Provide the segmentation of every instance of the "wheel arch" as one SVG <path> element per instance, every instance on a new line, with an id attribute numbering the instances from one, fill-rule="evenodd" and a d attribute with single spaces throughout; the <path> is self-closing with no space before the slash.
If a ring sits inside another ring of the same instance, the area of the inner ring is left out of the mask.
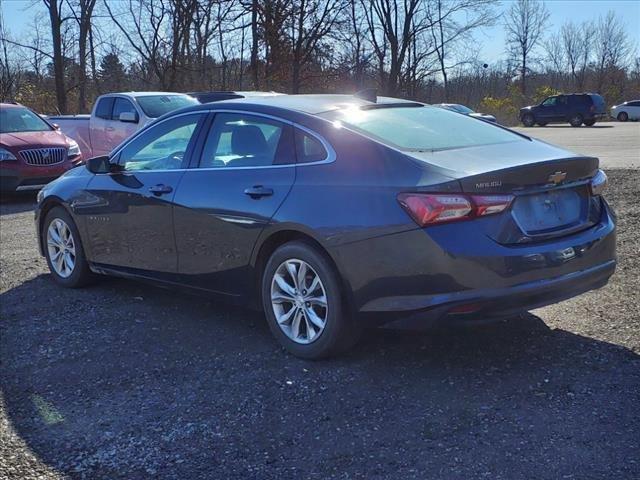
<path id="1" fill-rule="evenodd" d="M 345 307 L 349 312 L 353 311 L 353 301 L 351 288 L 337 261 L 326 246 L 312 233 L 303 228 L 295 226 L 282 226 L 281 228 L 271 231 L 262 238 L 259 244 L 254 249 L 252 256 L 253 279 L 254 293 L 255 291 L 254 299 L 256 307 L 262 310 L 262 292 L 261 283 L 264 270 L 269 259 L 275 250 L 285 244 L 294 241 L 300 241 L 308 244 L 325 256 L 332 266 L 337 274 L 341 289 L 344 295 Z"/>

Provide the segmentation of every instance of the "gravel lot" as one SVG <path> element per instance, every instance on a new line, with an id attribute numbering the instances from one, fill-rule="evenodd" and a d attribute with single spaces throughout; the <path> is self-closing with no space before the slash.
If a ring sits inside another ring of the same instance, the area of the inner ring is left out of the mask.
<path id="1" fill-rule="evenodd" d="M 0 212 L 0 479 L 100 478 L 235 479 L 325 479 L 528 478 L 543 479 L 640 478 L 640 331 L 638 279 L 640 268 L 640 171 L 611 169 L 609 198 L 619 214 L 619 269 L 608 287 L 497 325 L 421 334 L 371 330 L 352 353 L 340 359 L 313 363 L 295 359 L 278 348 L 262 318 L 256 314 L 129 281 L 108 279 L 86 290 L 64 290 L 55 286 L 37 254 L 32 219 L 33 193 L 2 202 Z"/>

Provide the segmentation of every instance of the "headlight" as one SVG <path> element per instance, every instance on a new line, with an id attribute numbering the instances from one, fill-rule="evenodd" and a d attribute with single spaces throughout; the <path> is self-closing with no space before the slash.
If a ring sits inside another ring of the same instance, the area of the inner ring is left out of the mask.
<path id="1" fill-rule="evenodd" d="M 71 157 L 80 155 L 80 149 L 78 145 L 74 140 L 70 140 L 69 143 L 68 152 L 68 156 Z"/>
<path id="2" fill-rule="evenodd" d="M 9 151 L 3 148 L 0 148 L 0 161 L 13 160 L 17 160 L 17 159 L 14 154 L 13 154 Z"/>

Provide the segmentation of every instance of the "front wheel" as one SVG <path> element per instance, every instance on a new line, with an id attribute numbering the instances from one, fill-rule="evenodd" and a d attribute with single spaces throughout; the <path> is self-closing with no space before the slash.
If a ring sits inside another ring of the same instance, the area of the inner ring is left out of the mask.
<path id="1" fill-rule="evenodd" d="M 617 120 L 621 122 L 625 122 L 628 121 L 628 115 L 626 112 L 622 112 L 618 114 L 617 119 Z"/>
<path id="2" fill-rule="evenodd" d="M 573 115 L 570 119 L 569 122 L 572 127 L 579 127 L 582 125 L 583 121 L 583 116 L 580 114 L 575 114 L 577 115 Z"/>
<path id="3" fill-rule="evenodd" d="M 584 125 L 590 127 L 594 126 L 596 124 L 596 120 L 594 119 L 589 119 L 591 120 L 586 120 L 584 121 Z"/>
<path id="4" fill-rule="evenodd" d="M 526 114 L 522 116 L 521 120 L 524 126 L 527 127 L 533 127 L 535 124 L 535 117 L 531 114 Z"/>
<path id="5" fill-rule="evenodd" d="M 295 241 L 281 246 L 273 253 L 264 270 L 262 281 L 262 295 L 264 311 L 272 333 L 283 347 L 296 356 L 308 359 L 318 359 L 339 353 L 350 347 L 357 341 L 359 330 L 355 321 L 346 314 L 337 273 L 328 258 L 314 247 L 304 242 Z"/>
<path id="6" fill-rule="evenodd" d="M 47 213 L 41 235 L 47 262 L 54 280 L 59 284 L 68 288 L 77 288 L 89 284 L 93 278 L 86 259 L 78 230 L 71 216 L 61 207 L 55 207 Z"/>

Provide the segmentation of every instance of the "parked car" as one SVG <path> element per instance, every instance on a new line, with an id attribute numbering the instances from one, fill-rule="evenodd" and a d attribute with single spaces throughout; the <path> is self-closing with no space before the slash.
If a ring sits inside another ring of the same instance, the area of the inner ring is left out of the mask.
<path id="1" fill-rule="evenodd" d="M 55 281 L 66 287 L 81 287 L 97 273 L 156 281 L 172 289 L 183 288 L 263 309 L 274 336 L 293 354 L 310 359 L 330 355 L 353 344 L 362 325 L 422 326 L 432 322 L 474 321 L 498 318 L 562 300 L 605 285 L 615 269 L 615 218 L 602 194 L 607 181 L 595 158 L 576 154 L 506 129 L 425 104 L 388 98 L 364 99 L 346 95 L 284 95 L 199 105 L 173 112 L 134 135 L 108 156 L 90 159 L 86 168 L 77 169 L 47 186 L 39 195 L 35 221 L 41 248 Z"/>
<path id="2" fill-rule="evenodd" d="M 640 100 L 634 100 L 625 102 L 619 105 L 613 106 L 610 111 L 610 116 L 617 119 L 618 121 L 625 122 L 629 120 L 640 120 Z"/>
<path id="3" fill-rule="evenodd" d="M 49 120 L 58 124 L 64 133 L 76 140 L 87 158 L 108 154 L 119 144 L 149 123 L 168 112 L 191 105 L 197 104 L 197 100 L 186 94 L 159 92 L 129 92 L 127 93 L 113 93 L 100 96 L 95 103 L 91 115 L 72 115 L 50 116 Z"/>
<path id="4" fill-rule="evenodd" d="M 560 123 L 569 122 L 572 127 L 580 127 L 583 123 L 587 126 L 593 126 L 598 119 L 606 118 L 606 106 L 603 97 L 598 94 L 588 93 L 580 94 L 563 94 L 551 96 L 547 98 L 538 105 L 525 107 L 520 110 L 520 120 L 524 126 L 531 127 L 537 124 L 540 126 L 545 126 L 550 123 Z"/>
<path id="5" fill-rule="evenodd" d="M 0 103 L 0 190 L 4 193 L 25 189 L 39 188 L 82 162 L 82 155 L 77 143 L 63 133 L 54 125 L 43 119 L 37 114 L 26 107 L 18 104 Z"/>
<path id="6" fill-rule="evenodd" d="M 199 101 L 201 103 L 207 103 L 225 100 L 244 98 L 280 95 L 279 93 L 271 91 L 270 92 L 254 91 L 205 91 L 203 92 L 189 92 L 188 94 Z"/>
<path id="7" fill-rule="evenodd" d="M 460 104 L 453 104 L 443 103 L 441 104 L 437 104 L 436 106 L 450 110 L 459 113 L 472 117 L 495 123 L 497 122 L 495 116 L 488 114 L 480 113 L 476 112 L 470 108 Z"/>

